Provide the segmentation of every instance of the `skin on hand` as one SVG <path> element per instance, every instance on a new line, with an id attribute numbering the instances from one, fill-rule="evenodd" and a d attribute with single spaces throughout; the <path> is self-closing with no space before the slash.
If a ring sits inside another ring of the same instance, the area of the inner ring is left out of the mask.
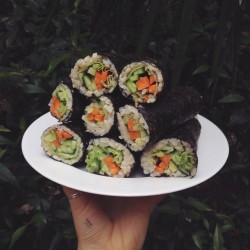
<path id="1" fill-rule="evenodd" d="M 70 205 L 78 240 L 78 250 L 118 250 L 136 250 L 141 249 L 144 242 L 148 226 L 150 216 L 156 206 L 165 196 L 165 195 L 143 197 L 113 197 L 97 195 L 85 193 L 81 193 L 78 197 L 69 200 Z M 68 196 L 78 191 L 63 186 L 64 193 Z"/>

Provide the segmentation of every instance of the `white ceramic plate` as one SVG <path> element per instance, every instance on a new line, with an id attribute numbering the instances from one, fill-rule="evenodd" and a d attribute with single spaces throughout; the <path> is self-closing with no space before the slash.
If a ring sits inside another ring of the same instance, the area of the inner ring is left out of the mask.
<path id="1" fill-rule="evenodd" d="M 137 174 L 129 178 L 115 178 L 88 173 L 81 169 L 76 168 L 54 160 L 47 156 L 42 149 L 40 137 L 46 128 L 57 123 L 56 119 L 48 113 L 39 118 L 31 124 L 24 134 L 22 142 L 22 149 L 24 156 L 29 164 L 39 173 L 49 179 L 57 183 L 79 190 L 91 193 L 113 196 L 123 196 L 130 197 L 155 195 L 175 192 L 189 188 L 199 184 L 207 180 L 217 173 L 222 168 L 226 161 L 229 153 L 229 148 L 227 140 L 219 128 L 207 119 L 200 115 L 198 117 L 202 127 L 201 134 L 198 143 L 198 157 L 199 161 L 197 173 L 194 178 L 154 177 L 147 177 Z"/>

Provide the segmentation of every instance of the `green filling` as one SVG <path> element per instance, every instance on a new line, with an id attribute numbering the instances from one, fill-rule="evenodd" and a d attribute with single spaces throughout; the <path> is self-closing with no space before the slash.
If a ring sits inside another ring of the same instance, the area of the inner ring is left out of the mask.
<path id="1" fill-rule="evenodd" d="M 120 151 L 112 147 L 106 147 L 106 148 L 99 146 L 94 146 L 88 153 L 85 160 L 86 164 L 86 168 L 88 172 L 95 173 L 105 173 L 108 171 L 108 167 L 103 161 L 106 157 L 111 156 L 113 157 L 115 163 L 119 165 L 122 163 L 123 157 L 123 153 Z"/>
<path id="2" fill-rule="evenodd" d="M 98 71 L 107 71 L 109 70 L 102 62 L 96 61 L 98 62 L 95 62 L 91 65 L 87 67 L 87 68 L 83 70 L 82 80 L 83 86 L 85 86 L 88 90 L 93 91 L 97 90 L 96 85 L 94 81 L 95 75 Z M 107 81 L 107 82 L 101 84 L 106 88 L 111 88 L 116 86 L 116 83 L 112 74 L 108 76 Z"/>
<path id="3" fill-rule="evenodd" d="M 138 65 L 132 70 L 131 71 L 128 75 L 126 81 L 126 85 L 129 90 L 131 94 L 135 95 L 137 98 L 141 98 L 142 99 L 146 97 L 148 93 L 142 94 L 141 91 L 139 91 L 138 92 L 136 83 L 140 78 L 141 77 L 145 76 L 149 77 L 152 74 L 149 69 L 148 69 L 143 65 Z"/>
<path id="4" fill-rule="evenodd" d="M 123 116 L 123 120 L 126 126 L 128 126 L 128 122 L 131 118 L 132 119 L 134 120 L 134 124 L 133 129 L 135 131 L 139 131 L 140 135 L 140 136 L 141 137 L 136 139 L 136 143 L 140 144 L 138 145 L 143 145 L 146 138 L 148 138 L 148 133 L 147 131 L 139 121 L 139 118 L 135 119 L 133 114 L 131 112 L 130 114 L 126 114 Z"/>
<path id="5" fill-rule="evenodd" d="M 169 155 L 171 159 L 169 164 L 169 168 L 171 172 L 176 172 L 177 170 L 181 172 L 181 173 L 185 175 L 189 175 L 191 170 L 192 170 L 195 165 L 195 159 L 193 155 L 188 153 L 185 151 L 179 151 L 172 147 L 165 145 L 162 149 L 155 152 L 151 154 L 151 160 L 152 164 L 156 165 L 158 162 L 160 157 L 164 156 L 165 155 Z"/>
<path id="6" fill-rule="evenodd" d="M 60 105 L 59 110 L 58 110 L 62 118 L 66 113 L 68 113 L 71 111 L 68 108 L 68 104 L 72 101 L 69 96 L 67 90 L 67 89 L 62 86 L 58 86 L 53 94 L 53 96 L 58 98 L 60 102 Z"/>
<path id="7" fill-rule="evenodd" d="M 56 155 L 63 159 L 67 160 L 68 159 L 73 159 L 76 157 L 77 147 L 77 141 L 71 138 L 70 139 L 66 139 L 58 140 L 59 142 L 60 140 L 60 145 L 58 146 L 56 146 L 53 142 L 57 140 L 57 139 L 56 134 L 53 132 L 51 132 L 45 136 L 44 141 L 48 146 L 52 152 L 52 155 Z"/>
<path id="8" fill-rule="evenodd" d="M 109 113 L 104 107 L 105 103 L 101 101 L 94 101 L 91 105 L 91 109 L 89 109 L 87 113 L 84 113 L 86 114 L 82 116 L 82 118 L 86 123 L 90 122 L 88 119 L 88 115 L 91 114 L 91 113 L 95 108 L 99 110 L 99 114 L 104 115 L 104 117 L 106 117 L 110 114 Z M 105 119 L 102 121 L 91 121 L 91 122 L 95 122 L 96 124 L 101 125 L 103 124 Z"/>

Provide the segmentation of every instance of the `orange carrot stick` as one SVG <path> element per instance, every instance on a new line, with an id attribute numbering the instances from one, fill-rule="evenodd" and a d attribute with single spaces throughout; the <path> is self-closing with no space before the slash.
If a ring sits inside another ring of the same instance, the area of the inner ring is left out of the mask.
<path id="1" fill-rule="evenodd" d="M 130 131 L 129 134 L 131 140 L 135 140 L 140 137 L 140 132 L 138 131 Z"/>

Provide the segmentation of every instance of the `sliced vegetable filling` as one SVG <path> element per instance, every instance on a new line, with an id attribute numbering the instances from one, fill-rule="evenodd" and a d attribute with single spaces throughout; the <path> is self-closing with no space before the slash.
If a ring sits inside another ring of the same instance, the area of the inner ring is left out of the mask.
<path id="1" fill-rule="evenodd" d="M 131 70 L 127 77 L 126 84 L 131 94 L 137 99 L 143 100 L 141 101 L 143 102 L 147 102 L 150 95 L 151 96 L 155 96 L 157 93 L 157 84 L 158 86 L 156 74 L 148 69 L 146 66 L 142 65 L 138 67 Z"/>
<path id="2" fill-rule="evenodd" d="M 108 133 L 113 125 L 114 123 L 114 114 L 115 114 L 113 105 L 111 101 L 108 97 L 102 95 L 99 99 L 95 99 L 86 107 L 84 111 L 84 116 L 83 114 L 82 119 L 84 122 L 88 132 L 92 133 L 97 136 L 101 136 Z"/>
<path id="3" fill-rule="evenodd" d="M 94 173 L 98 173 L 112 175 L 117 175 L 121 169 L 121 164 L 123 160 L 123 152 L 112 147 L 104 147 L 97 145 L 95 146 L 93 146 L 93 147 L 88 153 L 85 161 L 87 165 L 86 167 L 88 172 Z"/>
<path id="4" fill-rule="evenodd" d="M 140 118 L 138 117 L 134 117 L 136 116 L 132 113 L 128 114 L 126 114 L 123 116 L 123 120 L 125 125 L 127 129 L 127 132 L 129 136 L 129 139 L 134 142 L 141 145 L 142 143 L 143 145 L 144 141 L 148 139 L 148 133 L 146 129 L 144 127 L 142 123 L 141 125 Z"/>
<path id="5" fill-rule="evenodd" d="M 82 72 L 80 72 L 82 80 L 82 85 L 88 90 L 92 91 L 99 90 L 108 89 L 112 88 L 116 86 L 116 81 L 114 80 L 114 76 L 110 69 L 105 66 L 101 61 L 97 61 L 92 64 L 83 68 Z"/>
<path id="6" fill-rule="evenodd" d="M 58 119 L 60 119 L 69 113 L 72 110 L 68 107 L 72 106 L 72 100 L 70 99 L 69 90 L 62 84 L 60 84 L 55 90 L 52 95 L 52 97 L 49 104 L 51 114 Z"/>
<path id="7" fill-rule="evenodd" d="M 45 136 L 44 140 L 53 154 L 65 160 L 70 159 L 74 159 L 77 155 L 77 146 L 78 142 L 73 138 L 73 135 L 66 131 L 58 129 L 51 131 L 46 135 Z"/>
<path id="8" fill-rule="evenodd" d="M 178 149 L 172 146 L 164 145 L 162 148 L 154 152 L 153 152 L 149 155 L 151 162 L 154 167 L 154 171 L 160 174 L 171 172 L 172 173 L 179 171 L 184 175 L 186 176 L 190 175 L 191 170 L 196 166 L 196 160 L 195 155 L 191 152 L 186 152 L 182 146 Z"/>
<path id="9" fill-rule="evenodd" d="M 87 110 L 85 117 L 86 117 L 88 122 L 97 123 L 103 123 L 104 120 L 106 115 L 108 115 L 107 110 L 104 109 L 102 103 L 100 102 L 95 102 L 90 109 Z"/>

